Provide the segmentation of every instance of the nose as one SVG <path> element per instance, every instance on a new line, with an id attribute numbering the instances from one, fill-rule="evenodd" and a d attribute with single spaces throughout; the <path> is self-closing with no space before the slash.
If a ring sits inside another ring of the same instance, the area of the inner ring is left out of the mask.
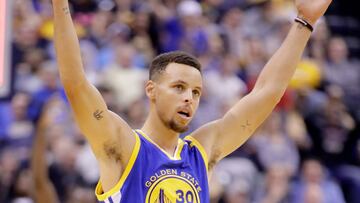
<path id="1" fill-rule="evenodd" d="M 185 103 L 187 103 L 192 104 L 193 100 L 193 95 L 191 90 L 189 90 L 185 92 L 184 95 L 184 99 Z"/>

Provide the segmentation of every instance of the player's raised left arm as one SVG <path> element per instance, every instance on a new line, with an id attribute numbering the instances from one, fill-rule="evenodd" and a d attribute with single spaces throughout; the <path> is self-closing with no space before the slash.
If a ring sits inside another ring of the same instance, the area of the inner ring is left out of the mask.
<path id="1" fill-rule="evenodd" d="M 197 140 L 203 145 L 208 154 L 209 160 L 214 159 L 219 160 L 235 150 L 245 142 L 256 129 L 267 117 L 272 111 L 283 95 L 295 71 L 297 63 L 298 63 L 311 34 L 310 30 L 302 24 L 294 22 L 286 38 L 281 46 L 271 58 L 265 66 L 258 78 L 254 88 L 250 93 L 239 101 L 227 112 L 223 118 L 207 125 L 199 129 L 194 135 Z M 312 25 L 322 16 L 330 4 L 331 0 L 296 0 L 296 5 L 298 12 L 298 16 Z"/>

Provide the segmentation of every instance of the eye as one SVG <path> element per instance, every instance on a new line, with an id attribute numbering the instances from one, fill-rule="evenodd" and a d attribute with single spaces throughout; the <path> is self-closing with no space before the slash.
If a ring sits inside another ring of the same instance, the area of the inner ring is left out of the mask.
<path id="1" fill-rule="evenodd" d="M 183 85 L 179 84 L 174 86 L 176 90 L 180 91 L 180 92 L 184 90 L 185 89 Z"/>
<path id="2" fill-rule="evenodd" d="M 196 97 L 200 97 L 200 93 L 201 95 L 200 91 L 196 90 L 193 90 L 193 95 Z"/>

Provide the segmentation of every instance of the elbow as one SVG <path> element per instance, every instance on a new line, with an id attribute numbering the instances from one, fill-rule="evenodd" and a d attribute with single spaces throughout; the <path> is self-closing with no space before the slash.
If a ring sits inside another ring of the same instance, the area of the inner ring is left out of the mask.
<path id="1" fill-rule="evenodd" d="M 270 98 L 272 102 L 276 105 L 280 102 L 284 94 L 281 94 L 277 95 L 271 96 L 271 98 Z"/>
<path id="2" fill-rule="evenodd" d="M 268 99 L 272 101 L 276 104 L 279 103 L 283 96 L 286 90 L 286 88 L 280 88 L 273 90 L 269 91 Z"/>
<path id="3" fill-rule="evenodd" d="M 287 87 L 285 86 L 277 86 L 275 87 L 270 87 L 268 91 L 269 93 L 269 97 L 273 100 L 279 102 L 283 96 L 285 92 Z"/>
<path id="4" fill-rule="evenodd" d="M 281 91 L 274 93 L 273 94 L 269 96 L 271 98 L 268 98 L 276 104 L 278 104 L 281 100 L 284 95 L 285 91 L 286 90 L 282 91 Z"/>

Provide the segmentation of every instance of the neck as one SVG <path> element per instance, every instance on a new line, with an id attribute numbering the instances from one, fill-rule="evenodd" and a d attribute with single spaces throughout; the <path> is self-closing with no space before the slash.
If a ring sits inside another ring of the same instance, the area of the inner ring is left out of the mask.
<path id="1" fill-rule="evenodd" d="M 169 128 L 162 122 L 154 108 L 151 108 L 150 112 L 142 128 L 141 129 L 148 137 L 160 147 L 164 150 L 171 155 L 173 155 L 175 151 L 178 142 L 179 134 Z"/>

